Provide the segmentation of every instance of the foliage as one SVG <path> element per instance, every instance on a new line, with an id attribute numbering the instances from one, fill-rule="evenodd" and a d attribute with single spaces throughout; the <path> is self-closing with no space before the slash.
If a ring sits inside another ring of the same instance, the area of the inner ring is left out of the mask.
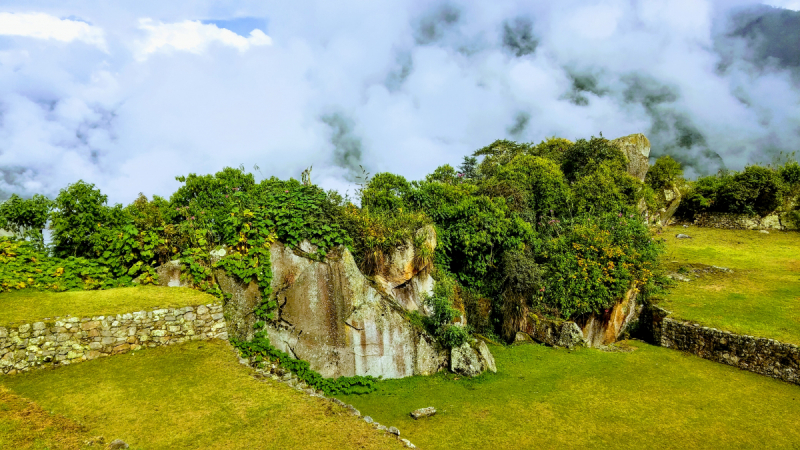
<path id="1" fill-rule="evenodd" d="M 613 172 L 626 172 L 627 159 L 620 148 L 613 144 L 608 139 L 592 137 L 590 140 L 580 139 L 566 149 L 563 156 L 562 169 L 566 178 L 571 182 L 578 180 L 585 176 L 598 170 L 601 165 L 604 165 Z"/>
<path id="2" fill-rule="evenodd" d="M 655 163 L 649 168 L 645 178 L 645 183 L 657 192 L 679 184 L 683 179 L 683 172 L 680 163 L 676 161 L 668 154 L 657 159 Z"/>
<path id="3" fill-rule="evenodd" d="M 384 172 L 377 174 L 370 180 L 362 191 L 361 196 L 361 206 L 369 209 L 374 212 L 401 210 L 404 204 L 404 199 L 408 194 L 411 188 L 411 184 L 402 176 Z"/>
<path id="4" fill-rule="evenodd" d="M 46 224 L 53 202 L 47 198 L 38 194 L 29 199 L 23 199 L 14 194 L 6 201 L 0 205 L 0 229 L 5 229 L 24 239 L 31 241 L 37 250 L 44 251 L 45 247 L 43 235 L 42 231 Z"/>
<path id="5" fill-rule="evenodd" d="M 647 228 L 635 214 L 625 216 L 621 213 L 598 216 L 585 216 L 570 223 L 555 222 L 548 224 L 544 231 L 549 237 L 543 241 L 541 265 L 545 267 L 547 275 L 544 279 L 544 285 L 533 298 L 533 305 L 539 310 L 554 316 L 565 318 L 600 312 L 610 307 L 631 288 L 640 289 L 652 281 L 652 275 L 657 263 L 657 257 L 663 250 L 663 244 L 651 238 Z"/>
<path id="6" fill-rule="evenodd" d="M 482 177 L 489 177 L 493 176 L 499 167 L 507 164 L 517 156 L 523 154 L 529 153 L 533 147 L 531 144 L 521 144 L 516 142 L 505 140 L 497 140 L 491 144 L 478 150 L 473 153 L 474 157 L 480 156 L 484 157 L 478 166 L 478 171 Z"/>
<path id="7" fill-rule="evenodd" d="M 692 183 L 689 191 L 678 212 L 684 218 L 691 219 L 697 214 L 705 212 L 742 214 L 764 216 L 773 212 L 781 206 L 788 191 L 782 173 L 790 178 L 793 168 L 789 168 L 782 172 L 768 167 L 756 166 L 747 166 L 743 172 L 721 172 L 715 175 L 700 178 Z"/>
<path id="8" fill-rule="evenodd" d="M 375 275 L 377 269 L 386 263 L 394 249 L 409 242 L 418 244 L 417 231 L 432 222 L 427 215 L 419 211 L 414 212 L 402 208 L 373 212 L 368 208 L 359 209 L 350 203 L 344 210 L 343 225 L 353 238 L 353 254 L 360 269 L 367 275 Z M 428 254 L 425 247 L 416 245 L 415 250 L 418 261 L 417 268 L 425 266 L 432 256 Z"/>
<path id="9" fill-rule="evenodd" d="M 426 176 L 426 182 L 439 182 L 449 184 L 454 184 L 460 182 L 462 177 L 459 177 L 459 175 L 453 167 L 448 164 L 435 168 L 434 172 Z"/>
<path id="10" fill-rule="evenodd" d="M 642 182 L 607 161 L 598 165 L 594 171 L 587 173 L 572 184 L 572 193 L 575 209 L 578 214 L 602 214 L 608 212 L 634 212 L 639 201 L 652 191 L 646 189 Z"/>
<path id="11" fill-rule="evenodd" d="M 37 290 L 61 291 L 82 290 L 116 287 L 126 285 L 126 280 L 116 280 L 111 267 L 98 260 L 71 256 L 66 258 L 50 257 L 40 251 L 31 242 L 0 237 L 0 292 L 4 292 L 29 288 Z"/>
<path id="12" fill-rule="evenodd" d="M 553 161 L 536 156 L 524 155 L 519 155 L 507 164 L 498 168 L 493 176 L 485 181 L 482 186 L 482 191 L 491 197 L 504 197 L 510 208 L 520 214 L 526 221 L 533 222 L 546 213 L 567 214 L 570 194 L 569 188 L 560 169 Z"/>
<path id="13" fill-rule="evenodd" d="M 332 378 L 324 378 L 317 372 L 311 369 L 307 361 L 295 359 L 272 346 L 265 331 L 257 331 L 252 341 L 243 341 L 232 339 L 232 344 L 239 350 L 241 355 L 246 358 L 252 358 L 257 363 L 263 363 L 274 361 L 293 373 L 299 379 L 314 389 L 323 391 L 327 395 L 350 394 L 366 394 L 376 390 L 377 379 L 370 376 L 360 376 Z"/>
<path id="14" fill-rule="evenodd" d="M 107 196 L 93 185 L 80 180 L 60 191 L 53 204 L 54 208 L 50 215 L 54 255 L 61 257 L 73 256 L 90 258 L 94 256 L 95 240 L 100 233 L 106 229 L 113 228 L 125 222 L 125 215 L 120 205 L 113 207 L 107 207 Z"/>
<path id="15" fill-rule="evenodd" d="M 550 137 L 536 145 L 536 146 L 529 150 L 529 154 L 551 160 L 560 166 L 563 162 L 567 152 L 573 144 L 572 142 L 566 139 L 557 137 Z"/>
<path id="16" fill-rule="evenodd" d="M 423 319 L 429 330 L 444 346 L 452 348 L 461 346 L 468 339 L 469 335 L 463 326 L 456 325 L 454 321 L 463 313 L 452 306 L 458 300 L 458 285 L 454 279 L 446 273 L 439 271 L 432 295 L 427 296 L 424 301 L 431 312 L 430 316 Z"/>
<path id="17" fill-rule="evenodd" d="M 478 163 L 477 158 L 468 156 L 464 156 L 463 162 L 458 168 L 459 173 L 461 177 L 465 180 L 471 180 L 479 178 Z"/>

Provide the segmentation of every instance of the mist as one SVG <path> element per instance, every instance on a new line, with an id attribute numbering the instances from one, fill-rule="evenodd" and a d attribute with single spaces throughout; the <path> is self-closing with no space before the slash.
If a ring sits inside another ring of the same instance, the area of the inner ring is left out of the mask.
<path id="1" fill-rule="evenodd" d="M 191 173 L 213 173 L 227 166 L 259 167 L 255 177 L 299 178 L 303 169 L 313 166 L 312 181 L 345 194 L 366 173 L 389 171 L 416 180 L 443 164 L 459 165 L 463 157 L 499 138 L 535 143 L 554 135 L 571 139 L 644 133 L 651 141 L 653 158 L 669 154 L 681 162 L 690 177 L 772 161 L 781 152 L 800 151 L 800 6 L 796 2 L 708 1 L 566 1 L 554 2 L 312 2 L 139 2 L 113 6 L 100 1 L 74 2 L 6 1 L 0 8 L 0 201 L 15 193 L 27 197 L 38 192 L 53 197 L 61 188 L 80 179 L 97 184 L 112 202 L 129 203 L 139 194 L 168 196 L 180 185 L 174 177 Z"/>

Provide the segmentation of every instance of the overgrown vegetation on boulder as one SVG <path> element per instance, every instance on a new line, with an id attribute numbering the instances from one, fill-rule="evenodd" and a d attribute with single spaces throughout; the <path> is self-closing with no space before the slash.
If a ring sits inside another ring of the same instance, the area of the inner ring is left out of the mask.
<path id="1" fill-rule="evenodd" d="M 433 223 L 439 241 L 435 250 L 420 245 L 415 256 L 421 268 L 432 260 L 437 287 L 428 302 L 433 315 L 428 324 L 432 332 L 450 345 L 461 345 L 468 330 L 451 324 L 464 314 L 466 305 L 483 299 L 481 308 L 470 307 L 470 322 L 484 333 L 500 335 L 506 325 L 532 312 L 557 318 L 570 319 L 607 310 L 631 288 L 646 292 L 652 285 L 652 274 L 661 243 L 651 239 L 641 217 L 641 204 L 653 202 L 653 186 L 675 176 L 670 165 L 644 183 L 626 172 L 626 155 L 610 140 L 594 137 L 573 142 L 555 137 L 534 145 L 500 140 L 466 157 L 458 170 L 445 164 L 420 181 L 408 181 L 400 175 L 382 173 L 365 180 L 355 199 L 344 198 L 336 192 L 325 192 L 308 181 L 268 179 L 258 182 L 242 168 L 226 168 L 213 175 L 190 175 L 176 178 L 184 184 L 168 199 L 139 197 L 126 207 L 107 205 L 107 199 L 93 185 L 80 181 L 63 189 L 53 203 L 41 196 L 30 200 L 15 199 L 12 205 L 26 204 L 35 220 L 22 221 L 11 206 L 4 208 L 4 220 L 27 230 L 19 235 L 30 243 L 4 240 L 4 258 L 18 258 L 3 267 L 0 290 L 27 288 L 54 290 L 91 289 L 156 281 L 154 267 L 179 258 L 191 286 L 222 297 L 211 270 L 220 266 L 243 282 L 257 281 L 264 300 L 256 327 L 270 320 L 276 304 L 270 297 L 269 244 L 277 240 L 297 249 L 306 240 L 320 259 L 336 246 L 349 247 L 363 273 L 371 277 L 396 248 L 417 238 L 416 230 Z M 44 249 L 40 238 L 47 216 L 54 239 L 50 249 Z M 223 257 L 212 257 L 212 252 L 225 247 Z"/>

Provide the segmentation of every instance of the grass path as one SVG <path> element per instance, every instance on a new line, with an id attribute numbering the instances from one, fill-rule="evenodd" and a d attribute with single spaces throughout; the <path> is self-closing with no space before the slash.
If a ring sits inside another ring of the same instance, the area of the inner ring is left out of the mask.
<path id="1" fill-rule="evenodd" d="M 466 380 L 449 374 L 384 381 L 377 392 L 368 395 L 340 397 L 381 423 L 393 424 L 406 434 L 412 442 L 424 449 L 488 449 L 587 448 L 798 448 L 800 441 L 800 387 L 788 384 L 667 349 L 631 341 L 632 353 L 610 353 L 592 349 L 570 351 L 531 344 L 512 347 L 492 347 L 499 373 Z M 435 406 L 440 413 L 428 419 L 416 420 L 409 417 L 408 412 L 427 406 Z"/>
<path id="2" fill-rule="evenodd" d="M 0 326 L 34 321 L 53 317 L 70 315 L 80 317 L 119 314 L 163 307 L 178 307 L 214 303 L 218 301 L 214 296 L 188 288 L 167 288 L 152 286 L 139 286 L 104 290 L 80 291 L 58 293 L 37 291 L 28 289 L 7 293 L 0 293 Z"/>
<path id="3" fill-rule="evenodd" d="M 733 269 L 733 273 L 706 274 L 698 275 L 691 272 L 687 274 L 694 281 L 680 282 L 659 305 L 673 312 L 675 317 L 689 320 L 737 333 L 776 339 L 785 342 L 800 344 L 800 232 L 772 232 L 768 234 L 744 230 L 731 230 L 691 227 L 668 227 L 663 234 L 667 241 L 667 253 L 662 260 L 666 269 L 674 271 L 694 265 L 714 265 Z M 687 233 L 693 239 L 675 239 L 677 233 Z"/>
<path id="4" fill-rule="evenodd" d="M 228 343 L 219 341 L 196 342 L 152 349 L 87 362 L 50 371 L 37 371 L 15 376 L 1 377 L 0 382 L 16 394 L 33 400 L 46 410 L 80 423 L 88 434 L 104 436 L 108 442 L 119 437 L 130 444 L 132 449 L 316 449 L 379 449 L 404 448 L 397 440 L 377 432 L 361 420 L 345 413 L 343 409 L 327 401 L 302 394 L 280 383 L 253 379 L 248 368 L 240 365 Z"/>

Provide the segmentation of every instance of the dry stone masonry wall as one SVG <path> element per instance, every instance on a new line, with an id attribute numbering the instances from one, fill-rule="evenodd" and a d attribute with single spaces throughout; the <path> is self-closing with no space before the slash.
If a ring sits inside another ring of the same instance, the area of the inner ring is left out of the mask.
<path id="1" fill-rule="evenodd" d="M 706 359 L 725 364 L 792 383 L 800 384 L 800 350 L 798 346 L 769 339 L 737 334 L 665 317 L 661 322 L 660 341 L 661 346 L 688 352 Z"/>
<path id="2" fill-rule="evenodd" d="M 124 353 L 144 347 L 154 347 L 184 342 L 190 340 L 227 339 L 228 335 L 221 305 L 210 304 L 177 308 L 167 308 L 108 316 L 58 318 L 10 327 L 0 327 L 0 374 L 14 374 L 40 368 L 57 367 L 111 355 Z"/>
<path id="3" fill-rule="evenodd" d="M 687 352 L 703 358 L 795 384 L 800 384 L 800 350 L 798 346 L 769 339 L 737 334 L 684 321 L 669 318 L 670 312 L 655 305 L 647 305 L 640 316 L 638 334 L 644 339 L 656 345 Z"/>
<path id="4" fill-rule="evenodd" d="M 798 230 L 798 225 L 794 223 L 785 215 L 771 214 L 764 217 L 753 216 L 737 214 L 717 213 L 705 213 L 694 216 L 694 224 L 698 226 L 713 228 L 753 230 Z"/>

